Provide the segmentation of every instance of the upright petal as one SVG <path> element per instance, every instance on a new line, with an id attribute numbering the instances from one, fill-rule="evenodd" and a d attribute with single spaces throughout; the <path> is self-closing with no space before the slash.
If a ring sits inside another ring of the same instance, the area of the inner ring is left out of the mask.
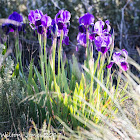
<path id="1" fill-rule="evenodd" d="M 97 21 L 94 26 L 94 32 L 95 32 L 99 35 L 101 35 L 103 32 L 103 28 L 105 24 L 102 20 L 98 21 Z"/>
<path id="2" fill-rule="evenodd" d="M 113 55 L 113 59 L 116 64 L 120 64 L 120 60 L 121 62 L 120 58 L 121 54 L 120 52 L 115 52 Z"/>
<path id="3" fill-rule="evenodd" d="M 36 9 L 34 13 L 34 16 L 35 20 L 40 20 L 43 15 L 42 11 L 41 11 L 37 9 Z"/>
<path id="4" fill-rule="evenodd" d="M 63 20 L 64 23 L 68 23 L 70 21 L 71 15 L 69 11 L 66 10 L 62 12 L 61 15 L 60 15 Z"/>
<path id="5" fill-rule="evenodd" d="M 125 60 L 127 60 L 128 54 L 128 52 L 124 49 L 122 49 L 122 51 L 125 56 Z"/>
<path id="6" fill-rule="evenodd" d="M 35 11 L 33 10 L 31 10 L 28 16 L 28 18 L 31 24 L 35 24 L 35 17 L 34 19 Z"/>
<path id="7" fill-rule="evenodd" d="M 18 22 L 23 22 L 23 18 L 19 13 L 15 12 L 14 12 L 7 18 L 13 20 L 14 20 Z"/>
<path id="8" fill-rule="evenodd" d="M 41 18 L 42 25 L 45 27 L 49 27 L 51 25 L 52 21 L 51 17 L 46 15 L 43 15 Z"/>
<path id="9" fill-rule="evenodd" d="M 106 20 L 105 22 L 107 26 L 106 32 L 110 32 L 111 28 L 112 27 L 108 24 L 110 24 L 109 20 Z"/>
<path id="10" fill-rule="evenodd" d="M 85 14 L 85 15 L 79 18 L 79 24 L 88 25 L 90 25 L 94 23 L 94 19 L 95 19 L 93 15 L 88 13 Z"/>

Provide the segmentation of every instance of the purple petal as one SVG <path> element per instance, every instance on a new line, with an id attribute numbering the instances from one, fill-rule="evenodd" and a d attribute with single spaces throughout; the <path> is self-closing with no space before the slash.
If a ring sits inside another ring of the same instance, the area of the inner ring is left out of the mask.
<path id="1" fill-rule="evenodd" d="M 35 24 L 35 20 L 34 17 L 35 11 L 33 10 L 31 10 L 28 16 L 28 18 L 31 24 Z"/>
<path id="2" fill-rule="evenodd" d="M 80 25 L 79 28 L 79 32 L 84 33 L 86 33 L 86 29 L 84 25 Z"/>
<path id="3" fill-rule="evenodd" d="M 117 64 L 119 64 L 121 60 L 120 59 L 121 53 L 119 52 L 115 52 L 113 55 L 113 61 Z"/>
<path id="4" fill-rule="evenodd" d="M 42 11 L 41 11 L 37 9 L 36 8 L 34 15 L 34 19 L 36 20 L 40 20 L 43 15 Z"/>
<path id="5" fill-rule="evenodd" d="M 68 23 L 71 17 L 71 15 L 69 11 L 66 10 L 62 12 L 61 15 L 60 15 L 63 20 L 64 23 Z"/>
<path id="6" fill-rule="evenodd" d="M 102 53 L 103 54 L 105 54 L 108 50 L 108 48 L 106 47 L 101 47 L 100 50 Z"/>
<path id="7" fill-rule="evenodd" d="M 107 68 L 109 68 L 109 69 L 113 66 L 114 62 L 112 60 L 109 64 L 108 66 L 107 64 Z"/>
<path id="8" fill-rule="evenodd" d="M 7 18 L 13 20 L 20 22 L 23 22 L 23 17 L 19 14 L 17 12 L 14 12 Z"/>
<path id="9" fill-rule="evenodd" d="M 124 61 L 122 62 L 121 63 L 121 68 L 125 71 L 127 71 L 129 67 L 128 68 L 128 63 Z"/>
<path id="10" fill-rule="evenodd" d="M 49 27 L 51 25 L 52 21 L 51 17 L 47 16 L 48 15 L 43 15 L 41 18 L 42 25 L 45 27 Z"/>
<path id="11" fill-rule="evenodd" d="M 128 52 L 124 49 L 122 49 L 122 51 L 125 56 L 125 60 L 127 60 L 128 54 Z"/>
<path id="12" fill-rule="evenodd" d="M 63 39 L 63 43 L 65 43 L 65 45 L 69 45 L 69 37 L 67 36 Z"/>
<path id="13" fill-rule="evenodd" d="M 106 47 L 107 45 L 109 49 L 110 47 L 111 42 L 112 44 L 112 39 L 111 35 L 106 35 L 108 36 L 102 36 L 103 40 L 103 41 L 106 45 Z"/>
<path id="14" fill-rule="evenodd" d="M 79 18 L 79 24 L 88 25 L 90 25 L 94 23 L 94 19 L 95 19 L 93 15 L 88 13 L 85 14 L 85 15 Z"/>
<path id="15" fill-rule="evenodd" d="M 95 33 L 93 33 L 89 35 L 89 39 L 93 41 L 95 38 Z"/>
<path id="16" fill-rule="evenodd" d="M 107 31 L 108 33 L 111 29 L 111 26 L 108 24 L 110 24 L 109 20 L 106 20 L 105 22 L 107 26 L 106 32 Z"/>
<path id="17" fill-rule="evenodd" d="M 101 35 L 103 32 L 103 28 L 105 24 L 104 22 L 100 20 L 101 21 L 97 21 L 94 26 L 94 31 L 99 35 Z"/>
<path id="18" fill-rule="evenodd" d="M 52 36 L 51 31 L 48 27 L 47 32 L 47 38 L 51 38 Z"/>
<path id="19" fill-rule="evenodd" d="M 70 12 L 66 10 L 64 11 L 64 10 L 61 10 L 56 14 L 56 16 L 55 16 L 55 21 L 57 24 L 58 22 L 64 22 L 64 23 L 68 23 L 71 17 L 71 15 Z M 60 17 L 59 16 L 60 16 Z M 59 17 L 59 18 L 58 17 Z"/>
<path id="20" fill-rule="evenodd" d="M 41 20 L 37 20 L 36 22 L 35 20 L 35 26 L 40 26 L 42 24 Z"/>
<path id="21" fill-rule="evenodd" d="M 43 34 L 43 26 L 41 25 L 37 27 L 37 31 L 39 34 Z"/>
<path id="22" fill-rule="evenodd" d="M 58 29 L 61 30 L 63 29 L 64 25 L 62 22 L 58 22 L 57 25 L 58 25 Z"/>
<path id="23" fill-rule="evenodd" d="M 98 37 L 95 37 L 94 44 L 95 42 L 96 48 L 100 48 L 102 44 L 103 41 L 101 37 L 100 36 L 96 36 Z"/>
<path id="24" fill-rule="evenodd" d="M 77 39 L 78 43 L 84 46 L 86 45 L 86 34 L 82 33 L 79 33 L 77 37 Z"/>
<path id="25" fill-rule="evenodd" d="M 67 36 L 68 35 L 68 31 L 70 30 L 68 30 L 66 25 L 64 23 L 63 30 L 64 36 Z M 61 31 L 63 31 L 58 29 L 57 34 L 58 37 L 62 36 L 61 35 Z"/>

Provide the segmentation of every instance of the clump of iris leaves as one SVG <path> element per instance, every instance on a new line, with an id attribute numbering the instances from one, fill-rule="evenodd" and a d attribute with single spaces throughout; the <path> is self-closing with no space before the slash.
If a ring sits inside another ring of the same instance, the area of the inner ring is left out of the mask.
<path id="1" fill-rule="evenodd" d="M 73 55 L 71 60 L 68 60 L 64 51 L 63 52 L 63 47 L 68 47 L 69 43 L 69 39 L 68 35 L 71 16 L 70 12 L 66 10 L 61 10 L 56 14 L 54 19 L 38 10 L 31 10 L 28 16 L 30 26 L 38 35 L 39 47 L 38 45 L 39 53 L 39 61 L 40 71 L 34 64 L 32 59 L 30 63 L 28 75 L 24 73 L 22 62 L 22 53 L 19 47 L 19 32 L 23 32 L 26 30 L 25 25 L 23 22 L 23 17 L 16 12 L 13 12 L 2 26 L 3 30 L 8 36 L 9 32 L 13 32 L 15 39 L 15 52 L 16 56 L 15 69 L 13 72 L 12 76 L 20 77 L 26 87 L 27 98 L 20 102 L 20 104 L 28 100 L 30 104 L 30 108 L 33 112 L 31 116 L 36 123 L 36 109 L 38 111 L 40 127 L 45 119 L 47 124 L 51 124 L 56 128 L 59 126 L 63 126 L 62 121 L 71 128 L 75 130 L 79 126 L 86 128 L 87 126 L 87 121 L 89 120 L 97 124 L 101 123 L 101 114 L 105 116 L 109 119 L 112 119 L 117 112 L 119 107 L 116 102 L 124 102 L 127 98 L 125 91 L 128 85 L 126 81 L 123 82 L 123 89 L 119 89 L 120 80 L 123 73 L 126 73 L 129 68 L 127 60 L 128 54 L 125 49 L 114 52 L 114 32 L 108 20 L 104 21 L 100 20 L 95 22 L 95 19 L 93 15 L 88 13 L 79 18 L 79 32 L 77 36 L 77 44 L 74 50 L 78 52 L 79 46 L 86 48 L 85 55 L 86 57 L 83 64 L 80 64 L 75 56 Z M 112 70 L 113 63 L 118 68 L 117 75 L 117 84 L 113 85 L 114 74 Z M 93 47 L 98 51 L 98 59 L 93 58 Z M 46 47 L 48 39 L 51 42 L 50 48 Z M 83 116 L 83 121 L 80 121 L 80 116 Z M 56 58 L 58 63 L 56 68 Z M 112 114 L 109 110 L 113 112 Z"/>

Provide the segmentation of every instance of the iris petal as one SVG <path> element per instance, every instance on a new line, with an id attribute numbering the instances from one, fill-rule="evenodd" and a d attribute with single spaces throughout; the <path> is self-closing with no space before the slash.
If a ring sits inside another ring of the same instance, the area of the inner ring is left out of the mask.
<path id="1" fill-rule="evenodd" d="M 103 54 L 105 54 L 108 50 L 108 48 L 106 47 L 101 47 L 100 50 L 102 53 Z"/>
<path id="2" fill-rule="evenodd" d="M 79 28 L 79 32 L 84 33 L 86 33 L 86 27 L 85 29 L 84 25 L 80 25 Z"/>
<path id="3" fill-rule="evenodd" d="M 86 34 L 82 33 L 79 33 L 77 37 L 77 39 L 78 43 L 84 46 L 86 45 Z"/>
<path id="4" fill-rule="evenodd" d="M 37 27 L 37 31 L 39 34 L 43 34 L 43 26 L 41 25 Z"/>
<path id="5" fill-rule="evenodd" d="M 112 60 L 109 64 L 108 66 L 107 64 L 107 68 L 109 68 L 109 69 L 113 66 L 114 62 Z"/>
<path id="6" fill-rule="evenodd" d="M 67 36 L 63 39 L 63 43 L 65 43 L 65 45 L 69 45 L 69 37 Z"/>
<path id="7" fill-rule="evenodd" d="M 13 12 L 8 18 L 9 19 L 14 20 L 18 22 L 23 22 L 23 17 L 19 14 L 17 12 Z"/>
<path id="8" fill-rule="evenodd" d="M 51 17 L 46 15 L 43 15 L 41 18 L 42 25 L 45 27 L 49 27 L 51 25 L 52 21 Z"/>
<path id="9" fill-rule="evenodd" d="M 98 21 L 97 21 L 94 26 L 94 31 L 99 35 L 101 35 L 103 32 L 103 28 L 105 24 L 102 20 Z"/>
<path id="10" fill-rule="evenodd" d="M 125 71 L 129 70 L 128 69 L 128 63 L 124 61 L 122 62 L 121 63 L 121 68 Z"/>
<path id="11" fill-rule="evenodd" d="M 88 13 L 85 14 L 85 15 L 79 18 L 79 24 L 88 25 L 90 25 L 94 23 L 94 19 L 95 19 L 93 15 Z"/>

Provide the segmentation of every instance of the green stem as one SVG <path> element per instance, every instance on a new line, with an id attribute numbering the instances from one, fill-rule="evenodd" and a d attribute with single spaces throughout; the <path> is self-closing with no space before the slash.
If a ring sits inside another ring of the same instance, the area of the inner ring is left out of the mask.
<path id="1" fill-rule="evenodd" d="M 53 71 L 54 83 L 56 84 L 55 71 L 55 57 L 56 47 L 56 43 L 57 39 L 58 38 L 54 37 L 53 44 Z"/>
<path id="2" fill-rule="evenodd" d="M 45 66 L 46 78 L 47 79 L 47 57 L 46 48 L 47 40 L 46 33 L 45 31 L 44 38 L 44 60 Z M 46 90 L 47 88 L 47 80 L 46 81 Z"/>
<path id="3" fill-rule="evenodd" d="M 120 83 L 122 70 L 120 69 L 118 76 L 116 89 L 114 96 L 114 100 L 117 96 L 118 88 Z"/>
<path id="4" fill-rule="evenodd" d="M 63 29 L 61 32 L 60 41 L 58 53 L 58 80 L 60 80 L 60 58 L 62 57 L 61 54 L 62 56 L 61 51 L 62 44 L 63 36 Z M 62 60 L 62 59 L 61 58 L 61 60 Z M 62 61 L 61 62 L 62 64 Z"/>
<path id="5" fill-rule="evenodd" d="M 38 37 L 39 43 L 41 47 L 40 55 L 41 67 L 41 73 L 43 81 L 44 87 L 45 90 L 45 83 L 44 70 L 44 66 L 43 53 L 43 45 L 41 37 L 41 36 L 38 32 Z"/>
<path id="6" fill-rule="evenodd" d="M 87 46 L 86 51 L 86 61 L 87 59 L 86 64 L 87 68 L 90 68 L 88 67 L 89 65 L 89 32 L 87 28 L 86 31 L 86 42 Z"/>

